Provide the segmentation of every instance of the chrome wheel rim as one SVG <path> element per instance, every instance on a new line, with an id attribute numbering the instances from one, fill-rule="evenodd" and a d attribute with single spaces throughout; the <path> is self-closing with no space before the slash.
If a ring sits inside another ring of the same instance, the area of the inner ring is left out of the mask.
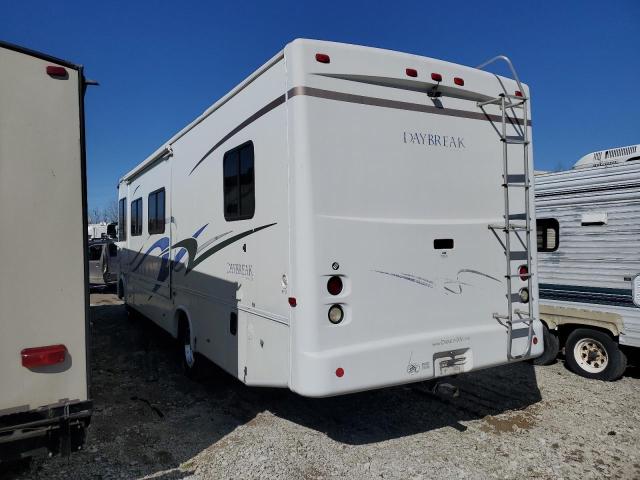
<path id="1" fill-rule="evenodd" d="M 597 340 L 590 338 L 584 338 L 577 342 L 573 351 L 575 360 L 582 369 L 590 373 L 600 373 L 606 369 L 609 360 L 607 352 L 604 346 Z"/>

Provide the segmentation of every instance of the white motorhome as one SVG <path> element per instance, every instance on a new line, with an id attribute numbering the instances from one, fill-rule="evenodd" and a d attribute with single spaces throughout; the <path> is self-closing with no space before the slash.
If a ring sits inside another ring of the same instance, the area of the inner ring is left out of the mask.
<path id="1" fill-rule="evenodd" d="M 545 354 L 539 359 L 541 363 L 552 363 L 560 348 L 564 347 L 567 364 L 574 372 L 586 377 L 613 381 L 623 375 L 627 362 L 624 347 L 640 347 L 640 186 L 640 144 L 590 153 L 581 158 L 571 170 L 536 175 L 536 208 L 538 219 L 538 235 L 540 310 L 545 330 Z"/>
<path id="2" fill-rule="evenodd" d="M 520 81 L 435 59 L 373 48 L 321 41 L 295 40 L 121 179 L 119 186 L 121 267 L 119 289 L 128 307 L 149 317 L 181 341 L 185 368 L 191 371 L 202 354 L 248 385 L 287 387 L 305 396 L 328 396 L 436 378 L 541 355 L 534 249 L 525 248 L 535 223 L 529 178 L 532 174 L 528 90 Z"/>
<path id="3" fill-rule="evenodd" d="M 83 97 L 86 83 L 81 66 L 0 41 L 0 224 L 3 230 L 0 258 L 3 274 L 0 283 L 0 426 L 0 462 L 38 454 L 64 453 L 81 447 L 91 415 L 87 361 L 88 311 L 86 237 L 86 198 Z M 42 236 L 42 231 L 48 232 L 45 243 Z"/>

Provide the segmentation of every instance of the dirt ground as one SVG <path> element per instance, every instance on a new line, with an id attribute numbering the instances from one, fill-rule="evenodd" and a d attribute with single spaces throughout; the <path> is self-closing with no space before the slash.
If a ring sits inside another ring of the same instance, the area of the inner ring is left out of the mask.
<path id="1" fill-rule="evenodd" d="M 450 381 L 459 388 L 459 397 L 432 393 L 424 383 L 327 399 L 306 399 L 286 390 L 249 388 L 212 366 L 195 381 L 181 375 L 174 341 L 145 320 L 129 321 L 121 304 L 113 294 L 95 293 L 91 294 L 92 348 L 92 395 L 96 405 L 85 449 L 66 458 L 39 460 L 0 473 L 0 479 L 187 479 L 266 478 L 270 479 L 369 478 L 412 479 L 459 478 L 640 478 L 640 370 L 630 367 L 622 380 L 612 383 L 589 381 L 568 372 L 561 361 L 546 368 L 523 363 L 460 376 Z"/>

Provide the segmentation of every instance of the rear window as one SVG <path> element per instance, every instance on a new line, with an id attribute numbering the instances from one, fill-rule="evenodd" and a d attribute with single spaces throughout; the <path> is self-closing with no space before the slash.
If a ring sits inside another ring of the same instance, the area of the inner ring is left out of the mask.
<path id="1" fill-rule="evenodd" d="M 537 252 L 552 252 L 557 250 L 559 245 L 559 222 L 553 218 L 546 218 L 544 219 L 537 219 L 536 225 L 537 231 Z"/>

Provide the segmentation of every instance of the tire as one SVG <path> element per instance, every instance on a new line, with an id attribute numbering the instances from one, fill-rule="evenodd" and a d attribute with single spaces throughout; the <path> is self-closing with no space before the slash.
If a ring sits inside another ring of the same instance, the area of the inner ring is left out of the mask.
<path id="1" fill-rule="evenodd" d="M 543 322 L 543 336 L 544 352 L 540 357 L 534 358 L 532 364 L 542 366 L 554 364 L 559 351 L 559 344 L 560 344 L 558 336 L 555 332 L 550 331 L 547 326 Z"/>
<path id="2" fill-rule="evenodd" d="M 607 381 L 614 381 L 622 376 L 627 366 L 627 359 L 625 355 L 620 349 L 616 341 L 609 335 L 601 331 L 584 328 L 580 328 L 570 332 L 565 345 L 565 352 L 566 364 L 571 371 L 586 378 Z"/>
<path id="3" fill-rule="evenodd" d="M 189 322 L 183 318 L 180 322 L 178 341 L 181 367 L 185 375 L 189 378 L 193 379 L 196 377 L 198 364 L 197 360 L 197 356 L 192 346 Z"/>

